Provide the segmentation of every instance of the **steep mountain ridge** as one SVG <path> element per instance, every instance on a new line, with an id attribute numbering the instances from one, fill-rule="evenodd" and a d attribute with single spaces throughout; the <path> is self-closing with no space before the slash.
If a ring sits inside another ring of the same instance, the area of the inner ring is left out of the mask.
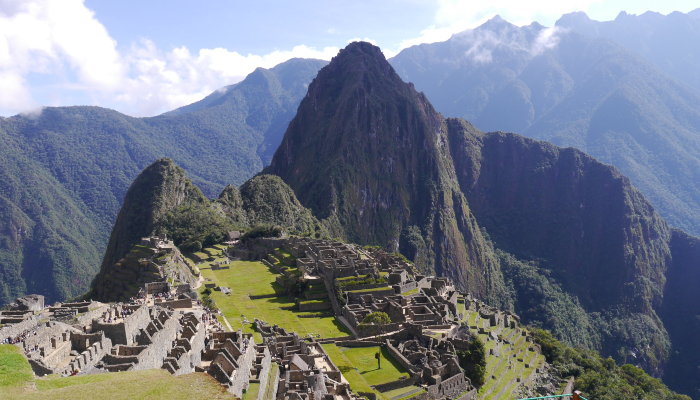
<path id="1" fill-rule="evenodd" d="M 418 90 L 423 90 L 439 111 L 448 116 L 465 118 L 484 131 L 515 131 L 538 140 L 546 140 L 563 147 L 576 146 L 600 161 L 618 167 L 672 225 L 694 234 L 700 234 L 700 110 L 700 92 L 672 78 L 641 55 L 625 48 L 606 38 L 592 39 L 563 27 L 546 28 L 536 23 L 519 28 L 497 17 L 475 29 L 458 34 L 445 42 L 419 45 L 404 50 L 390 61 L 404 80 L 413 82 Z"/>
<path id="2" fill-rule="evenodd" d="M 341 51 L 314 79 L 270 165 L 262 172 L 280 176 L 294 190 L 302 204 L 311 209 L 319 219 L 338 221 L 347 240 L 365 244 L 379 244 L 392 250 L 407 253 L 417 261 L 419 268 L 453 278 L 462 287 L 499 304 L 506 298 L 501 277 L 472 216 L 454 174 L 444 122 L 425 97 L 400 79 L 378 48 L 367 43 L 353 43 Z"/>

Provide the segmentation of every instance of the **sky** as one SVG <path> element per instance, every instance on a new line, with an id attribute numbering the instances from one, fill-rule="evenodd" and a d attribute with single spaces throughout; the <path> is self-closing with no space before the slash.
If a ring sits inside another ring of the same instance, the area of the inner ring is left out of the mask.
<path id="1" fill-rule="evenodd" d="M 199 2 L 180 0 L 0 0 L 0 117 L 35 112 L 46 106 L 96 105 L 113 109 L 135 117 L 153 116 L 199 100 L 219 88 L 240 81 L 257 67 L 269 68 L 294 57 L 329 59 L 353 40 L 367 40 L 379 46 L 388 58 L 413 45 L 447 40 L 452 34 L 476 27 L 496 15 L 520 26 L 535 22 L 552 27 L 561 14 L 582 10 L 598 21 L 612 20 L 622 11 L 639 15 L 649 10 L 666 14 L 675 11 L 687 12 L 700 7 L 700 0 L 494 0 L 484 1 L 466 0 L 379 0 L 291 1 L 275 0 L 237 1 L 212 0 Z"/>

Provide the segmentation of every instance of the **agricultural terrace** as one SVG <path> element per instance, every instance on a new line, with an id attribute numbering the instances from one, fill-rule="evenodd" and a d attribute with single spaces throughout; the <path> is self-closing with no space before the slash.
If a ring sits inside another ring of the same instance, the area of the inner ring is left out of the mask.
<path id="1" fill-rule="evenodd" d="M 464 304 L 462 300 L 458 308 L 464 312 L 464 320 L 474 330 L 484 326 L 484 333 L 479 333 L 479 338 L 484 342 L 487 353 L 486 382 L 478 391 L 478 398 L 488 400 L 506 398 L 512 398 L 515 390 L 521 382 L 527 382 L 535 369 L 543 366 L 545 361 L 544 356 L 536 352 L 523 334 L 526 330 L 522 328 L 513 329 L 509 328 L 502 329 L 498 334 L 501 338 L 508 340 L 513 346 L 503 345 L 496 350 L 500 353 L 500 357 L 492 356 L 491 351 L 496 345 L 496 340 L 489 340 L 489 335 L 497 328 L 488 326 L 476 311 L 464 308 Z"/>

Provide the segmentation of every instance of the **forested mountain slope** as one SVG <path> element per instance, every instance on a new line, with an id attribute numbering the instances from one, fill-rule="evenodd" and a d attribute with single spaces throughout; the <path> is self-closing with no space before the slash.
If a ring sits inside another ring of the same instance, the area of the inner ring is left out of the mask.
<path id="1" fill-rule="evenodd" d="M 484 131 L 513 131 L 537 139 L 549 141 L 559 146 L 579 148 L 602 162 L 617 166 L 672 225 L 694 234 L 700 234 L 700 92 L 672 78 L 644 57 L 608 39 L 591 39 L 571 30 L 546 28 L 536 23 L 519 28 L 496 16 L 478 28 L 455 35 L 445 42 L 413 46 L 389 60 L 401 77 L 426 93 L 438 110 L 448 116 L 465 118 Z"/>
<path id="2" fill-rule="evenodd" d="M 657 377 L 670 367 L 697 388 L 694 368 L 670 366 L 669 361 L 676 345 L 670 338 L 688 329 L 664 324 L 662 309 L 682 310 L 687 294 L 664 298 L 671 285 L 683 285 L 682 274 L 666 277 L 667 271 L 700 271 L 700 260 L 687 255 L 693 245 L 673 239 L 672 230 L 645 198 L 615 167 L 603 164 L 575 148 L 562 148 L 509 133 L 484 133 L 462 119 L 445 118 L 434 110 L 426 97 L 398 77 L 378 48 L 366 43 L 353 43 L 339 53 L 312 83 L 266 172 L 281 176 L 324 224 L 341 226 L 346 239 L 363 244 L 378 244 L 409 256 L 420 268 L 451 277 L 464 289 L 521 313 L 526 321 L 550 329 L 567 342 L 597 349 L 620 360 L 638 364 Z M 690 325 L 693 316 L 675 316 Z"/>
<path id="3" fill-rule="evenodd" d="M 0 175 L 4 177 L 0 197 L 5 212 L 0 213 L 0 240 L 0 306 L 26 293 L 37 293 L 47 296 L 47 301 L 61 300 L 84 292 L 97 271 L 114 222 L 127 190 L 140 171 L 160 157 L 173 157 L 190 172 L 190 177 L 207 197 L 216 197 L 228 183 L 240 185 L 263 168 L 277 144 L 305 91 L 305 86 L 327 62 L 319 60 L 294 59 L 269 70 L 259 68 L 240 83 L 213 94 L 203 101 L 165 115 L 149 118 L 133 118 L 111 110 L 98 107 L 46 107 L 40 113 L 0 119 L 0 153 L 4 155 L 0 164 Z"/>

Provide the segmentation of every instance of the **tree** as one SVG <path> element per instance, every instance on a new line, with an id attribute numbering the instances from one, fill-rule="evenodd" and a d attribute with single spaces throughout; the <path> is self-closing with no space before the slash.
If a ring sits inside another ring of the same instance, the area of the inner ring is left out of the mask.
<path id="1" fill-rule="evenodd" d="M 473 341 L 471 341 L 467 350 L 457 350 L 457 354 L 460 366 L 464 369 L 465 376 L 471 380 L 472 384 L 476 387 L 480 387 L 485 383 L 486 373 L 486 352 L 484 344 L 478 336 L 475 336 Z"/>
<path id="2" fill-rule="evenodd" d="M 382 312 L 373 312 L 365 317 L 362 322 L 364 324 L 387 324 L 391 323 L 391 321 L 389 317 L 386 313 Z"/>

